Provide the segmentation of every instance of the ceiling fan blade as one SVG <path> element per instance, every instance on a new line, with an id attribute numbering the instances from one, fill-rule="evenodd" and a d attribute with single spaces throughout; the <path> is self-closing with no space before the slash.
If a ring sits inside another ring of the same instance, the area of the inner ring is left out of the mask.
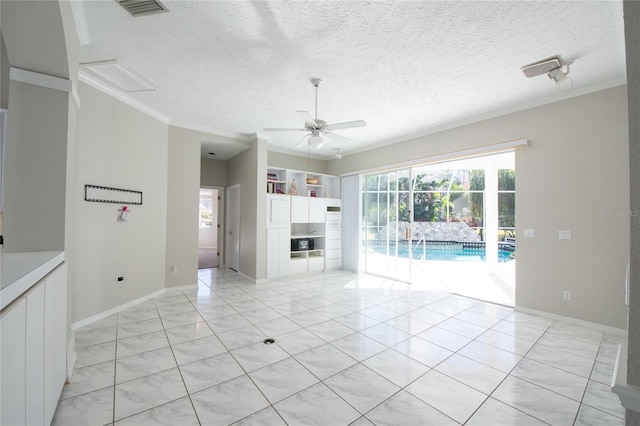
<path id="1" fill-rule="evenodd" d="M 306 135 L 296 143 L 295 147 L 299 146 L 303 141 L 303 140 L 309 136 L 311 135 Z"/>
<path id="2" fill-rule="evenodd" d="M 357 121 L 353 121 L 331 124 L 330 124 L 325 127 L 329 130 L 347 129 L 350 128 L 364 127 L 366 126 L 366 122 L 362 120 L 355 120 Z"/>
<path id="3" fill-rule="evenodd" d="M 296 111 L 300 118 L 305 122 L 305 126 L 313 128 L 315 128 L 319 125 L 317 123 L 309 113 L 310 112 L 298 110 L 300 111 Z"/>
<path id="4" fill-rule="evenodd" d="M 353 140 L 338 134 L 327 131 L 322 133 L 323 135 L 333 139 L 337 141 L 344 142 L 353 142 Z"/>
<path id="5" fill-rule="evenodd" d="M 307 129 L 291 128 L 264 128 L 263 130 L 267 132 L 288 131 L 308 131 Z"/>

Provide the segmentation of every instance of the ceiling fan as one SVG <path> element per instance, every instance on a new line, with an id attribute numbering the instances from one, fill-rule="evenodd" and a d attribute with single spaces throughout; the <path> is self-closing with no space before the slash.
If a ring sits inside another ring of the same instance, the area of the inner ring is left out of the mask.
<path id="1" fill-rule="evenodd" d="M 319 78 L 312 78 L 311 82 L 315 88 L 315 119 L 306 111 L 295 111 L 305 123 L 304 128 L 266 128 L 263 130 L 267 132 L 288 131 L 298 131 L 309 132 L 295 145 L 297 146 L 301 143 L 308 137 L 308 144 L 310 148 L 319 149 L 324 145 L 324 141 L 323 136 L 325 136 L 341 142 L 349 142 L 353 140 L 335 133 L 332 131 L 343 129 L 362 127 L 366 126 L 365 121 L 360 120 L 330 124 L 323 120 L 317 118 L 317 101 L 318 87 L 321 81 Z"/>

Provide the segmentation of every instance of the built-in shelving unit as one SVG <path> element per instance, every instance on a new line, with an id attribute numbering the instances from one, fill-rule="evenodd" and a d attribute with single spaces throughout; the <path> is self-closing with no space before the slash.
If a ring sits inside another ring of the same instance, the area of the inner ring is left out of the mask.
<path id="1" fill-rule="evenodd" d="M 336 176 L 277 168 L 269 168 L 267 190 L 267 250 L 268 254 L 267 278 L 274 278 L 288 275 L 332 269 L 339 269 L 341 265 L 340 211 L 341 207 L 340 192 L 340 179 Z M 294 240 L 313 240 L 313 247 L 303 248 L 299 245 L 294 246 Z"/>
<path id="2" fill-rule="evenodd" d="M 335 176 L 310 172 L 276 168 L 268 168 L 267 175 L 267 193 L 274 193 L 321 198 L 340 198 L 340 182 L 339 177 Z"/>

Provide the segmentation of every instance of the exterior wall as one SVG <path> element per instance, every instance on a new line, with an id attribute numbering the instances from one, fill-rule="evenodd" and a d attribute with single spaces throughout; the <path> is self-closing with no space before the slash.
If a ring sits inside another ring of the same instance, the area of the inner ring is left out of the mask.
<path id="1" fill-rule="evenodd" d="M 620 328 L 626 328 L 626 308 L 624 304 L 625 271 L 629 256 L 629 216 L 624 214 L 629 208 L 627 98 L 625 85 L 510 114 L 353 155 L 328 163 L 328 174 L 347 174 L 378 167 L 442 155 L 517 139 L 529 139 L 530 145 L 516 150 L 516 213 L 517 239 L 516 306 L 537 310 Z M 558 230 L 572 230 L 572 240 L 558 240 Z M 536 228 L 536 238 L 523 238 L 524 228 Z M 572 292 L 573 300 L 568 302 L 562 299 L 564 289 Z"/>

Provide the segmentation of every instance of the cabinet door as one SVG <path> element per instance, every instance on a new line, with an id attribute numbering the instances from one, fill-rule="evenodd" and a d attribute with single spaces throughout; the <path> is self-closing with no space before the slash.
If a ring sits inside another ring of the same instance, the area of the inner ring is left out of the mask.
<path id="1" fill-rule="evenodd" d="M 0 379 L 0 425 L 19 425 L 26 424 L 25 411 L 26 336 L 26 298 L 20 298 L 0 314 L 0 368 L 1 372 Z"/>
<path id="2" fill-rule="evenodd" d="M 308 272 L 308 260 L 306 252 L 300 252 L 290 257 L 290 261 L 289 270 L 291 274 L 300 274 Z"/>
<path id="3" fill-rule="evenodd" d="M 53 418 L 54 413 L 66 379 L 66 356 L 67 340 L 66 336 L 67 318 L 67 273 L 66 264 L 62 264 L 48 275 L 45 279 L 45 303 L 44 310 L 45 326 L 44 353 L 45 357 L 44 366 L 44 410 L 45 424 L 50 424 Z"/>
<path id="4" fill-rule="evenodd" d="M 44 351 L 45 329 L 45 320 L 44 316 L 45 308 L 45 285 L 43 280 L 34 286 L 28 293 L 26 297 L 26 389 L 26 425 L 44 425 L 44 366 L 45 358 Z"/>
<path id="5" fill-rule="evenodd" d="M 307 197 L 295 196 L 291 196 L 291 223 L 309 223 L 310 205 L 310 199 Z"/>
<path id="6" fill-rule="evenodd" d="M 281 276 L 285 276 L 289 274 L 289 262 L 290 240 L 290 229 L 286 228 L 282 228 L 278 229 L 267 229 L 267 278 L 276 278 Z"/>
<path id="7" fill-rule="evenodd" d="M 275 228 L 290 227 L 290 209 L 291 197 L 287 195 L 271 194 L 267 194 L 267 228 Z"/>
<path id="8" fill-rule="evenodd" d="M 267 279 L 279 277 L 279 262 L 280 242 L 279 229 L 267 229 Z"/>
<path id="9" fill-rule="evenodd" d="M 325 198 L 320 198 L 310 197 L 309 200 L 309 223 L 324 223 L 325 221 L 327 206 Z"/>

